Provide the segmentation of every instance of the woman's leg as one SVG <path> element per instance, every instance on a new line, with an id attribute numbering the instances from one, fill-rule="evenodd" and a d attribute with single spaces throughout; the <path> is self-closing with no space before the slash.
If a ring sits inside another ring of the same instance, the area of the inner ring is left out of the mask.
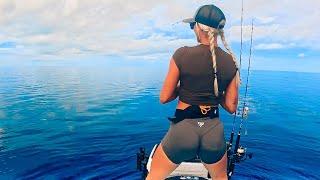
<path id="1" fill-rule="evenodd" d="M 175 124 L 171 123 L 168 131 L 164 137 L 156 150 L 152 160 L 150 172 L 146 180 L 163 180 L 169 175 L 178 167 L 179 163 L 192 158 L 196 156 L 196 154 L 199 144 L 200 139 L 198 135 L 194 129 L 199 126 L 189 122 L 193 121 L 192 119 L 185 119 L 180 122 Z"/>
<path id="2" fill-rule="evenodd" d="M 209 172 L 210 175 L 212 179 L 216 180 L 227 180 L 227 151 L 222 158 L 222 159 L 215 163 L 211 164 L 209 164 L 203 163 L 206 168 Z"/>
<path id="3" fill-rule="evenodd" d="M 176 164 L 170 161 L 170 160 L 166 155 L 163 150 L 161 143 L 160 143 L 154 154 L 152 159 L 151 168 L 146 180 L 162 180 L 164 179 L 168 176 L 177 168 L 178 164 Z"/>

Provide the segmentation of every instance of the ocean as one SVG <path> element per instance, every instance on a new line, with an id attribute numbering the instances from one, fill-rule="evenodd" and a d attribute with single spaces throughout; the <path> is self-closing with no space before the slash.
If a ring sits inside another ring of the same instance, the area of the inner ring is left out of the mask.
<path id="1" fill-rule="evenodd" d="M 167 117 L 173 115 L 176 101 L 163 105 L 159 103 L 159 93 L 166 73 L 167 63 L 147 62 L 133 62 L 123 63 L 114 61 L 93 65 L 76 65 L 75 61 L 60 63 L 40 63 L 38 61 L 30 64 L 0 66 L 0 179 L 140 179 L 140 174 L 136 169 L 136 154 L 140 146 L 145 148 L 149 153 L 154 144 L 159 143 L 169 127 Z M 247 100 L 250 110 L 248 118 L 244 123 L 241 142 L 254 157 L 236 165 L 233 179 L 320 179 L 320 172 L 318 168 L 320 164 L 320 99 L 318 94 L 320 90 L 320 74 L 313 73 L 267 71 L 251 70 L 249 78 L 249 91 Z M 229 138 L 233 123 L 233 117 L 221 109 L 221 119 L 225 126 L 225 137 Z M 245 83 L 241 89 L 241 99 L 243 99 Z M 236 119 L 236 131 L 239 126 L 240 119 Z M 244 82 L 246 73 L 244 69 L 242 78 Z"/>

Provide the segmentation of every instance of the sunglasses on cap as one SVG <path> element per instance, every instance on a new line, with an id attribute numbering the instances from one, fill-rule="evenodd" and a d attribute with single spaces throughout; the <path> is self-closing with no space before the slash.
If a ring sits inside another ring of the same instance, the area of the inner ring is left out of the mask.
<path id="1" fill-rule="evenodd" d="M 190 28 L 193 30 L 196 23 L 197 22 L 191 22 L 190 24 Z"/>

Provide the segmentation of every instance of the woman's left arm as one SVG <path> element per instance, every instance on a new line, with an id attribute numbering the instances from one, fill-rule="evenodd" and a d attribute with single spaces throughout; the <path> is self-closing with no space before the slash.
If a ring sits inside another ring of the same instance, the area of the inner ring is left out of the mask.
<path id="1" fill-rule="evenodd" d="M 160 102 L 163 104 L 167 103 L 175 99 L 178 95 L 179 87 L 178 83 L 179 79 L 179 70 L 173 58 L 171 58 L 169 68 L 169 70 L 165 79 L 162 89 L 160 93 Z"/>

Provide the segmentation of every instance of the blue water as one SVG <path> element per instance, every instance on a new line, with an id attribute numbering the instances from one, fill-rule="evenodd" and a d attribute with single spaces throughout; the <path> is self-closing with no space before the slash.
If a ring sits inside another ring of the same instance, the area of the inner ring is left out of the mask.
<path id="1" fill-rule="evenodd" d="M 135 65 L 128 63 L 124 66 L 107 64 L 103 64 L 95 66 L 78 66 L 71 64 L 55 64 L 48 66 L 44 64 L 0 67 L 0 179 L 59 179 L 64 178 L 87 179 L 93 178 L 110 179 L 139 179 L 140 175 L 135 169 L 135 154 L 140 146 L 145 146 L 149 152 L 154 144 L 159 142 L 166 132 L 169 124 L 166 118 L 174 113 L 175 101 L 166 105 L 160 105 L 158 98 L 167 66 L 163 63 L 159 65 L 149 62 L 145 66 Z M 242 144 L 246 146 L 250 152 L 254 153 L 254 157 L 236 166 L 234 179 L 320 179 L 320 112 L 319 108 L 320 74 L 306 73 L 261 71 L 252 71 L 250 77 L 250 83 L 248 100 L 251 111 L 242 133 L 247 135 L 242 137 Z M 232 127 L 232 117 L 223 111 L 221 118 L 225 125 L 225 134 L 228 138 Z"/>

